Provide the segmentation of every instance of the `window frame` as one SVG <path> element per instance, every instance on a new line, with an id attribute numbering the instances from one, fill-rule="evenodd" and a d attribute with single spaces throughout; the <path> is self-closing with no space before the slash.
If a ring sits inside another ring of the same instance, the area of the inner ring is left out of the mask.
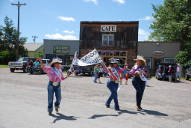
<path id="1" fill-rule="evenodd" d="M 102 34 L 102 46 L 113 46 L 114 44 L 114 34 Z M 106 43 L 105 44 L 105 42 L 106 42 Z"/>

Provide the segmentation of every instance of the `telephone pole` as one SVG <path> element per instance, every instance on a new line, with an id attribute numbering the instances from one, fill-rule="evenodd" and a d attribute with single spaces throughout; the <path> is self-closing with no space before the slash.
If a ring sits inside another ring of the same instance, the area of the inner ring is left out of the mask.
<path id="1" fill-rule="evenodd" d="M 32 36 L 33 40 L 34 44 L 35 43 L 37 38 L 39 37 L 37 36 Z"/>
<path id="2" fill-rule="evenodd" d="M 18 7 L 18 27 L 17 25 L 18 36 L 19 37 L 20 34 L 20 8 L 21 6 L 25 6 L 27 4 L 25 3 L 20 3 L 19 1 L 16 3 L 12 3 L 10 4 Z M 18 38 L 18 40 L 20 39 Z"/>
<path id="3" fill-rule="evenodd" d="M 20 39 L 20 8 L 21 6 L 25 6 L 27 4 L 25 3 L 20 3 L 19 1 L 16 3 L 12 3 L 10 4 L 18 7 L 18 24 L 17 28 L 18 36 L 18 42 L 19 43 Z M 17 59 L 19 56 L 19 44 L 16 44 L 18 45 L 15 46 L 16 56 Z"/>

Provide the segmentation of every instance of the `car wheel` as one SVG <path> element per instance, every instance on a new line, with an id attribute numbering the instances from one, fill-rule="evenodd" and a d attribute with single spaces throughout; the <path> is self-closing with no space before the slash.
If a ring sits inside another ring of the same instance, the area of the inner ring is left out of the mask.
<path id="1" fill-rule="evenodd" d="M 33 70 L 31 68 L 30 73 L 31 74 L 33 74 Z"/>
<path id="2" fill-rule="evenodd" d="M 28 69 L 27 71 L 27 68 L 24 68 L 23 71 L 25 73 L 27 73 Z"/>
<path id="3" fill-rule="evenodd" d="M 14 72 L 16 70 L 14 68 L 10 68 L 10 72 Z"/>
<path id="4" fill-rule="evenodd" d="M 40 74 L 44 74 L 44 71 L 42 70 L 40 70 Z"/>

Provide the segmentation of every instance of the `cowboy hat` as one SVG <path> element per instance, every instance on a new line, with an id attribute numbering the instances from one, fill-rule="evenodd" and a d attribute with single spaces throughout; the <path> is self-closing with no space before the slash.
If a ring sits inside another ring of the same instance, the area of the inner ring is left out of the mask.
<path id="1" fill-rule="evenodd" d="M 50 64 L 51 66 L 56 63 L 57 63 L 61 64 L 62 62 L 62 60 L 58 58 L 54 58 Z"/>
<path id="2" fill-rule="evenodd" d="M 138 55 L 136 59 L 134 59 L 135 61 L 140 60 L 144 62 L 146 65 L 146 61 L 143 56 Z"/>
<path id="3" fill-rule="evenodd" d="M 119 63 L 119 59 L 118 59 L 113 58 L 109 59 L 111 64 L 118 64 Z"/>

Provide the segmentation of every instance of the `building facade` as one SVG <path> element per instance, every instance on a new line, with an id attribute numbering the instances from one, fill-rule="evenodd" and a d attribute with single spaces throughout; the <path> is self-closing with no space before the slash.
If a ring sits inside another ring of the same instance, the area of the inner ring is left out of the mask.
<path id="1" fill-rule="evenodd" d="M 138 31 L 139 21 L 125 22 L 97 22 L 96 21 L 90 22 L 86 21 L 82 21 L 80 24 L 80 48 L 79 46 L 80 53 L 80 57 L 84 56 L 86 54 L 90 51 L 94 49 L 97 49 L 99 53 L 102 57 L 105 62 L 109 62 L 107 61 L 112 57 L 120 59 L 122 65 L 123 64 L 127 62 L 128 63 L 132 65 L 133 63 L 133 59 L 136 58 L 137 54 L 138 33 Z"/>
<path id="2" fill-rule="evenodd" d="M 153 73 L 156 69 L 159 63 L 175 63 L 175 58 L 180 49 L 180 43 L 174 42 L 153 42 L 145 41 L 143 42 L 139 42 L 138 45 L 138 54 L 144 56 L 146 58 L 147 62 L 148 68 L 150 68 Z"/>
<path id="3" fill-rule="evenodd" d="M 44 57 L 48 59 L 51 59 L 57 57 L 61 58 L 63 60 L 63 64 L 67 65 L 71 64 L 73 57 L 76 51 L 79 52 L 79 41 L 77 40 L 52 40 L 44 39 Z"/>

